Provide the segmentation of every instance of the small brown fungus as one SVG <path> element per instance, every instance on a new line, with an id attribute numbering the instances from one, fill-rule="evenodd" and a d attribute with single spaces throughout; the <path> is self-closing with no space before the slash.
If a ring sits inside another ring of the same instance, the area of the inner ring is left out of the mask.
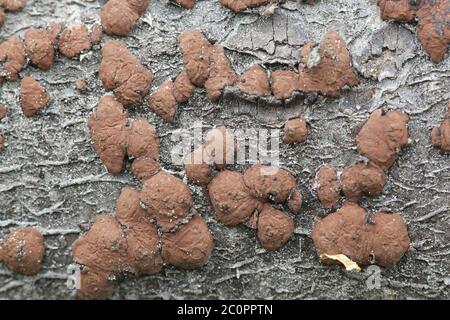
<path id="1" fill-rule="evenodd" d="M 431 132 L 431 139 L 433 146 L 437 147 L 441 149 L 445 152 L 450 152 L 450 103 L 449 101 L 447 113 L 444 115 L 444 119 L 439 127 L 434 127 Z"/>
<path id="2" fill-rule="evenodd" d="M 336 206 L 339 200 L 341 187 L 338 179 L 336 169 L 330 165 L 326 164 L 321 166 L 320 166 L 316 172 L 315 178 L 313 186 L 321 203 L 323 207 L 328 208 L 332 208 Z"/>
<path id="3" fill-rule="evenodd" d="M 17 228 L 12 230 L 0 243 L 0 261 L 3 261 L 9 268 L 15 272 L 21 273 L 25 275 L 35 275 L 40 271 L 45 252 L 44 242 L 44 238 L 38 230 L 34 228 L 27 227 L 25 228 Z"/>
<path id="4" fill-rule="evenodd" d="M 200 185 L 207 185 L 213 177 L 214 169 L 223 169 L 228 164 L 234 163 L 235 152 L 236 148 L 235 136 L 224 127 L 222 126 L 213 129 L 208 132 L 202 145 L 185 157 L 184 166 L 187 177 L 192 181 Z"/>
<path id="5" fill-rule="evenodd" d="M 249 8 L 252 8 L 264 5 L 270 3 L 270 0 L 219 0 L 222 5 L 230 9 L 235 12 L 240 12 Z"/>
<path id="6" fill-rule="evenodd" d="M 233 226 L 244 222 L 254 213 L 260 204 L 258 200 L 251 195 L 249 189 L 245 184 L 241 173 L 225 170 L 216 175 L 208 186 L 210 200 L 216 217 L 219 221 L 227 225 Z"/>
<path id="7" fill-rule="evenodd" d="M 434 64 L 440 62 L 443 58 L 450 42 L 450 2 L 447 0 L 423 0 L 419 1 L 403 0 L 378 0 L 378 5 L 380 8 L 381 17 L 386 20 L 393 20 L 401 22 L 412 22 L 417 16 L 418 22 L 417 35 L 425 50 L 429 55 Z"/>
<path id="8" fill-rule="evenodd" d="M 84 92 L 85 94 L 88 90 L 87 83 L 85 78 L 80 78 L 75 81 L 75 86 L 78 91 L 83 94 Z"/>
<path id="9" fill-rule="evenodd" d="M 349 201 L 357 202 L 363 194 L 372 197 L 380 194 L 386 182 L 384 171 L 376 165 L 372 163 L 367 164 L 359 163 L 346 168 L 345 168 L 340 178 L 340 183 L 344 194 Z"/>
<path id="10" fill-rule="evenodd" d="M 185 102 L 191 97 L 194 92 L 196 87 L 191 82 L 186 72 L 184 71 L 178 75 L 174 82 L 173 95 L 176 100 L 176 101 L 180 103 Z"/>
<path id="11" fill-rule="evenodd" d="M 69 58 L 73 58 L 83 52 L 91 49 L 91 42 L 88 29 L 85 24 L 80 23 L 78 24 L 74 24 L 69 26 L 64 29 L 59 38 L 58 46 L 61 53 L 65 56 Z"/>
<path id="12" fill-rule="evenodd" d="M 262 97 L 268 96 L 271 94 L 271 90 L 267 72 L 262 66 L 256 64 L 252 66 L 243 73 L 239 78 L 236 87 L 242 92 L 246 94 L 259 96 Z"/>
<path id="13" fill-rule="evenodd" d="M 4 79 L 10 81 L 14 81 L 18 79 L 18 74 L 24 66 L 26 61 L 26 55 L 25 50 L 21 41 L 17 36 L 13 36 L 8 39 L 0 44 L 0 62 L 4 62 L 0 66 L 3 65 L 3 69 L 0 68 L 0 86 Z"/>
<path id="14" fill-rule="evenodd" d="M 377 110 L 372 113 L 359 132 L 356 139 L 358 152 L 369 159 L 377 165 L 386 169 L 390 168 L 397 158 L 397 151 L 408 143 L 408 131 L 407 126 L 409 118 L 406 114 L 399 111 L 389 111 L 385 113 L 381 110 Z"/>
<path id="15" fill-rule="evenodd" d="M 303 119 L 300 119 L 296 118 L 298 119 L 293 119 L 289 120 L 285 123 L 284 130 L 283 142 L 288 144 L 293 143 L 298 143 L 305 142 L 307 138 L 308 131 L 306 123 Z"/>
<path id="16" fill-rule="evenodd" d="M 214 241 L 207 225 L 203 218 L 197 214 L 194 214 L 187 224 L 182 225 L 172 233 L 165 233 L 162 237 L 162 257 L 165 263 L 181 269 L 194 269 L 199 268 L 207 264 L 214 247 Z"/>
<path id="17" fill-rule="evenodd" d="M 268 201 L 280 204 L 286 203 L 292 212 L 297 213 L 301 210 L 302 196 L 296 185 L 295 178 L 283 169 L 273 166 L 255 164 L 242 174 L 227 170 L 223 171 L 216 175 L 208 185 L 209 195 L 216 219 L 225 224 L 232 226 L 242 223 L 247 222 L 258 229 L 258 237 L 263 247 L 268 251 L 273 251 L 282 247 L 294 232 L 294 221 L 284 213 L 272 207 Z"/>
<path id="18" fill-rule="evenodd" d="M 296 72 L 289 70 L 276 70 L 271 73 L 272 89 L 274 96 L 278 99 L 287 99 L 291 97 L 295 92 L 300 90 L 298 83 L 299 83 L 298 75 Z"/>
<path id="19" fill-rule="evenodd" d="M 5 9 L 5 10 L 13 12 L 17 12 L 23 10 L 27 3 L 27 0 L 0 0 L 0 7 L 6 8 Z"/>
<path id="20" fill-rule="evenodd" d="M 299 65 L 299 82 L 298 87 L 300 91 L 307 92 L 319 92 L 332 97 L 340 96 L 340 90 L 345 86 L 354 86 L 359 83 L 359 79 L 352 69 L 351 57 L 344 41 L 335 29 L 330 29 L 326 34 L 320 45 L 317 54 L 314 49 L 310 50 L 307 55 L 301 58 L 307 61 L 306 66 Z"/>
<path id="21" fill-rule="evenodd" d="M 189 30 L 180 34 L 179 39 L 179 43 L 183 58 L 183 62 L 186 67 L 186 72 L 189 79 L 195 86 L 203 86 L 209 76 L 210 56 L 211 56 L 212 46 L 209 42 L 199 30 Z"/>
<path id="22" fill-rule="evenodd" d="M 6 117 L 7 113 L 7 110 L 5 106 L 1 104 L 0 105 L 0 120 L 1 120 Z"/>
<path id="23" fill-rule="evenodd" d="M 135 105 L 141 102 L 142 98 L 146 95 L 153 80 L 153 76 L 151 72 L 144 67 L 125 47 L 121 42 L 112 40 L 105 44 L 102 50 L 103 58 L 99 70 L 99 76 L 102 81 L 106 91 L 114 90 L 115 95 L 120 103 L 127 107 Z"/>
<path id="24" fill-rule="evenodd" d="M 180 221 L 182 219 L 187 217 L 192 207 L 192 195 L 187 185 L 180 179 L 164 172 L 162 170 L 150 178 L 144 181 L 144 184 L 141 197 L 141 201 L 145 204 L 150 214 L 155 217 L 158 225 L 163 232 L 167 232 L 174 228 Z"/>
<path id="25" fill-rule="evenodd" d="M 43 70 L 49 70 L 53 62 L 55 52 L 52 41 L 51 37 L 46 29 L 39 30 L 32 27 L 26 30 L 24 38 L 24 44 L 26 52 L 31 61 L 32 64 L 39 68 Z"/>
<path id="26" fill-rule="evenodd" d="M 360 265 L 367 265 L 373 263 L 386 267 L 391 267 L 397 263 L 409 248 L 410 242 L 406 225 L 400 214 L 396 213 L 387 213 L 381 212 L 373 214 L 371 218 L 371 223 L 367 223 L 365 218 L 366 214 L 365 210 L 354 203 L 345 203 L 342 208 L 322 219 L 314 224 L 311 236 L 314 242 L 316 250 L 318 256 L 343 254 Z M 333 262 L 327 259 L 323 262 Z"/>
<path id="27" fill-rule="evenodd" d="M 273 208 L 272 206 L 266 204 L 259 215 L 257 225 L 257 234 L 262 247 L 268 251 L 274 251 L 279 249 L 287 242 L 294 232 L 294 220 L 281 211 Z"/>
<path id="28" fill-rule="evenodd" d="M 175 0 L 177 4 L 178 3 L 181 6 L 187 9 L 190 9 L 194 7 L 195 3 L 195 1 L 193 0 Z"/>
<path id="29" fill-rule="evenodd" d="M 132 170 L 136 172 L 140 178 L 149 175 L 142 169 L 159 168 L 157 163 L 159 156 L 159 140 L 157 136 L 155 128 L 143 118 L 135 119 L 128 128 L 127 126 L 128 118 L 128 114 L 120 103 L 111 96 L 104 96 L 100 100 L 94 113 L 89 117 L 88 124 L 91 138 L 94 143 L 94 148 L 99 155 L 101 160 L 104 164 L 110 173 L 117 174 L 122 170 L 124 159 L 127 154 L 130 158 L 141 159 L 136 165 L 132 166 Z M 143 159 L 148 157 L 148 160 Z M 150 165 L 148 161 L 151 161 Z"/>
<path id="30" fill-rule="evenodd" d="M 103 29 L 107 34 L 112 35 L 125 36 L 129 33 L 136 23 L 140 16 L 144 13 L 148 6 L 150 0 L 109 0 L 101 9 L 101 22 Z"/>
<path id="31" fill-rule="evenodd" d="M 90 41 L 92 45 L 100 43 L 102 39 L 103 35 L 103 29 L 101 25 L 97 23 L 95 23 L 91 28 L 89 35 Z"/>
<path id="32" fill-rule="evenodd" d="M 227 86 L 233 86 L 237 80 L 237 77 L 233 70 L 229 61 L 225 54 L 223 47 L 218 45 L 214 45 L 211 50 L 209 72 L 209 76 L 204 85 L 207 92 L 208 98 L 212 101 L 217 101 L 221 95 L 223 89 Z"/>
<path id="33" fill-rule="evenodd" d="M 37 81 L 33 78 L 28 76 L 22 79 L 21 84 L 20 101 L 22 110 L 25 116 L 30 117 L 34 115 L 40 111 L 48 105 L 50 99 L 48 94 L 43 86 Z"/>
<path id="34" fill-rule="evenodd" d="M 88 124 L 91 138 L 94 144 L 94 148 L 109 172 L 116 174 L 122 170 L 124 158 L 126 154 L 127 140 L 127 130 L 126 128 L 128 115 L 121 104 L 115 100 L 113 96 L 103 96 L 100 100 L 94 113 L 89 117 Z"/>
<path id="35" fill-rule="evenodd" d="M 148 102 L 150 109 L 167 122 L 173 122 L 177 108 L 177 101 L 173 95 L 174 91 L 174 83 L 170 80 L 165 80 L 150 96 Z"/>

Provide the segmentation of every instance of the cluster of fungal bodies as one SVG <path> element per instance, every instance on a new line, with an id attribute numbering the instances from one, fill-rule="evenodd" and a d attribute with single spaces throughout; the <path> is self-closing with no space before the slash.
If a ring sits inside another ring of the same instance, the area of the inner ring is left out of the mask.
<path id="1" fill-rule="evenodd" d="M 395 265 L 409 248 L 410 242 L 405 222 L 399 213 L 374 212 L 368 219 L 366 210 L 357 205 L 362 196 L 376 197 L 381 193 L 386 181 L 385 173 L 395 162 L 397 158 L 397 152 L 408 143 L 408 131 L 407 127 L 409 116 L 399 111 L 389 111 L 377 110 L 371 114 L 360 130 L 356 138 L 358 152 L 369 160 L 366 163 L 362 162 L 354 164 L 344 169 L 339 179 L 335 168 L 328 164 L 320 166 L 317 171 L 313 186 L 323 207 L 332 209 L 338 206 L 341 191 L 346 199 L 344 205 L 333 213 L 315 223 L 311 235 L 315 245 L 317 253 L 324 262 L 336 262 L 329 256 L 344 255 L 353 261 L 361 265 L 376 264 L 387 267 Z"/>

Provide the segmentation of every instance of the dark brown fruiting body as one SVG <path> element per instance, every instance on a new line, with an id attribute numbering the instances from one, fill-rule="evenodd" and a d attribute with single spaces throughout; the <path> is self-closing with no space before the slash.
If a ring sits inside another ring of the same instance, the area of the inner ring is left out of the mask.
<path id="1" fill-rule="evenodd" d="M 177 101 L 173 95 L 174 89 L 174 83 L 170 80 L 165 80 L 150 96 L 148 102 L 150 109 L 167 122 L 173 122 L 175 115 L 177 107 Z"/>
<path id="2" fill-rule="evenodd" d="M 39 68 L 43 70 L 47 70 L 51 67 L 55 53 L 51 37 L 46 29 L 42 30 L 38 30 L 32 27 L 25 32 L 24 43 L 25 49 L 27 54 L 30 59 L 32 64 Z"/>
<path id="3" fill-rule="evenodd" d="M 0 261 L 3 261 L 12 271 L 28 275 L 35 275 L 40 271 L 45 252 L 44 239 L 41 233 L 36 228 L 18 228 L 11 231 L 0 243 Z"/>
<path id="4" fill-rule="evenodd" d="M 269 96 L 271 93 L 270 85 L 267 73 L 265 69 L 259 65 L 253 65 L 248 69 L 239 77 L 238 82 L 235 86 L 242 92 L 251 95 L 261 96 L 259 97 Z"/>
<path id="5" fill-rule="evenodd" d="M 265 205 L 259 215 L 257 229 L 258 238 L 263 248 L 269 251 L 274 251 L 282 247 L 287 242 L 294 232 L 294 221 L 282 211 L 274 209 L 271 205 Z"/>
<path id="6" fill-rule="evenodd" d="M 30 117 L 34 115 L 47 106 L 49 102 L 49 96 L 44 87 L 37 81 L 31 77 L 24 77 L 21 82 L 21 90 L 20 97 L 21 107 L 23 112 L 25 116 Z"/>
<path id="7" fill-rule="evenodd" d="M 4 79 L 10 81 L 14 81 L 18 79 L 18 74 L 24 66 L 26 61 L 26 55 L 25 50 L 21 41 L 17 36 L 13 36 L 8 39 L 0 44 L 0 62 L 3 62 L 3 70 L 0 69 L 0 86 Z"/>
<path id="8" fill-rule="evenodd" d="M 378 4 L 382 18 L 388 20 L 395 20 L 401 22 L 411 22 L 417 17 L 419 21 L 417 32 L 418 37 L 424 48 L 434 63 L 440 62 L 443 58 L 450 42 L 450 2 L 447 0 L 423 0 L 419 1 L 403 0 L 378 0 Z"/>
<path id="9" fill-rule="evenodd" d="M 402 218 L 398 213 L 390 214 L 382 212 L 376 213 L 372 216 L 371 223 L 366 223 L 365 218 L 365 210 L 354 203 L 345 203 L 343 207 L 318 222 L 315 223 L 311 234 L 318 256 L 325 254 L 331 255 L 342 254 L 361 265 L 367 265 L 373 263 L 386 267 L 394 266 L 409 248 L 410 242 L 406 226 Z"/>
<path id="10" fill-rule="evenodd" d="M 332 208 L 336 206 L 339 200 L 341 187 L 337 177 L 337 173 L 335 168 L 330 165 L 325 164 L 319 167 L 316 173 L 315 179 L 313 185 L 319 199 L 323 207 L 328 208 Z"/>
<path id="11" fill-rule="evenodd" d="M 75 57 L 81 53 L 87 51 L 91 49 L 91 42 L 89 32 L 85 24 L 80 23 L 69 26 L 61 33 L 58 44 L 59 50 L 63 55 L 71 59 Z"/>
<path id="12" fill-rule="evenodd" d="M 107 34 L 112 35 L 125 36 L 129 33 L 136 23 L 140 16 L 144 13 L 148 6 L 150 0 L 109 0 L 101 9 L 101 22 L 103 29 Z"/>
<path id="13" fill-rule="evenodd" d="M 155 217 L 158 225 L 164 232 L 168 232 L 178 224 L 180 220 L 187 217 L 192 205 L 192 195 L 187 185 L 182 180 L 164 172 L 162 170 L 144 182 L 141 198 L 141 200 L 146 206 L 150 214 Z"/>
<path id="14" fill-rule="evenodd" d="M 344 194 L 349 201 L 357 202 L 363 194 L 372 197 L 379 195 L 383 188 L 386 181 L 384 171 L 376 165 L 372 163 L 367 164 L 359 163 L 346 168 L 345 168 L 340 178 L 340 183 Z"/>
<path id="15" fill-rule="evenodd" d="M 450 152 L 450 103 L 449 101 L 447 113 L 444 115 L 444 119 L 439 127 L 435 127 L 432 129 L 431 136 L 432 145 L 441 149 L 445 152 Z"/>
<path id="16" fill-rule="evenodd" d="M 269 3 L 271 1 L 269 0 L 220 0 L 220 3 L 224 6 L 230 9 L 235 12 L 240 12 L 246 9 L 261 6 Z"/>
<path id="17" fill-rule="evenodd" d="M 397 151 L 408 143 L 408 133 L 407 124 L 410 118 L 405 114 L 398 111 L 389 111 L 385 113 L 381 110 L 376 110 L 371 115 L 359 132 L 356 139 L 358 152 L 382 168 L 390 168 L 397 158 Z"/>
<path id="18" fill-rule="evenodd" d="M 174 233 L 167 233 L 162 236 L 162 257 L 165 263 L 181 269 L 196 269 L 201 267 L 208 263 L 209 257 L 211 256 L 214 246 L 213 238 L 206 223 L 201 216 L 195 214 L 189 221 L 187 224 L 180 226 Z"/>
<path id="19" fill-rule="evenodd" d="M 153 76 L 151 72 L 144 67 L 125 47 L 121 42 L 112 40 L 105 44 L 102 50 L 103 58 L 99 70 L 99 76 L 102 81 L 106 91 L 114 90 L 115 95 L 120 103 L 127 107 L 135 105 L 141 102 L 142 98 L 146 95 L 153 80 Z"/>
<path id="20" fill-rule="evenodd" d="M 283 142 L 286 143 L 298 143 L 305 142 L 307 138 L 308 131 L 306 123 L 303 119 L 291 119 L 286 122 L 284 127 L 284 131 Z"/>

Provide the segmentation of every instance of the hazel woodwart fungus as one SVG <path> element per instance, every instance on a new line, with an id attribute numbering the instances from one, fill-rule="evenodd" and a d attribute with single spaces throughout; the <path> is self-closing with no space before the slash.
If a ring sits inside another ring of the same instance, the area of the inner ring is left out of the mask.
<path id="1" fill-rule="evenodd" d="M 22 110 L 25 116 L 30 117 L 34 115 L 47 106 L 49 102 L 49 96 L 44 87 L 37 81 L 33 78 L 28 76 L 22 79 L 21 84 L 20 101 Z"/>
<path id="2" fill-rule="evenodd" d="M 445 152 L 450 152 L 450 103 L 449 101 L 447 113 L 444 115 L 444 119 L 439 127 L 434 127 L 431 132 L 431 138 L 433 146 L 437 147 L 441 149 Z"/>
<path id="3" fill-rule="evenodd" d="M 9 268 L 15 272 L 21 273 L 25 275 L 35 275 L 40 271 L 45 252 L 44 239 L 41 233 L 36 228 L 17 228 L 11 231 L 0 243 L 0 261 L 3 261 Z"/>

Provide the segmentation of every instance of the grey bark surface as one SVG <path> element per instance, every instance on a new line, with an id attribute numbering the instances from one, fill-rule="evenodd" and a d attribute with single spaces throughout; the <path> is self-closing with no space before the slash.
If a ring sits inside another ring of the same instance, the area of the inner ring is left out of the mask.
<path id="1" fill-rule="evenodd" d="M 223 124 L 232 129 L 259 128 L 282 128 L 285 121 L 293 116 L 304 116 L 310 127 L 307 144 L 281 145 L 281 165 L 295 175 L 304 199 L 301 213 L 295 216 L 296 232 L 284 248 L 274 253 L 267 253 L 260 249 L 255 231 L 245 226 L 226 227 L 215 220 L 204 188 L 188 183 L 194 196 L 194 206 L 206 220 L 213 234 L 216 246 L 208 265 L 199 270 L 185 271 L 168 268 L 156 276 L 137 277 L 130 275 L 119 281 L 113 299 L 208 299 L 213 298 L 236 299 L 339 299 L 380 298 L 390 299 L 449 298 L 450 272 L 450 165 L 449 156 L 432 147 L 430 141 L 430 129 L 441 122 L 450 98 L 450 59 L 448 55 L 440 64 L 433 64 L 417 40 L 415 24 L 400 24 L 382 21 L 375 0 L 321 0 L 313 7 L 294 0 L 279 4 L 272 13 L 264 7 L 237 14 L 221 6 L 217 0 L 198 1 L 192 10 L 186 10 L 166 1 L 152 0 L 149 7 L 129 36 L 120 39 L 156 75 L 152 90 L 165 80 L 176 76 L 183 69 L 176 37 L 183 31 L 195 27 L 200 28 L 209 39 L 223 45 L 236 72 L 241 73 L 253 63 L 262 63 L 269 69 L 294 67 L 298 60 L 299 50 L 307 41 L 319 42 L 329 27 L 335 27 L 345 40 L 352 55 L 354 64 L 361 77 L 361 83 L 336 99 L 320 97 L 313 102 L 300 96 L 285 104 L 273 105 L 262 102 L 249 102 L 230 91 L 217 103 L 209 102 L 204 91 L 200 88 L 188 102 L 179 106 L 175 124 L 165 123 L 144 105 L 129 110 L 130 120 L 142 115 L 156 126 L 161 139 L 161 161 L 163 168 L 184 178 L 183 168 L 172 163 L 170 153 L 172 147 L 171 134 L 181 128 L 191 128 L 195 121 L 202 121 L 205 128 Z M 71 245 L 84 231 L 82 227 L 100 213 L 112 213 L 121 188 L 127 185 L 141 187 L 139 181 L 130 173 L 129 165 L 117 176 L 109 175 L 92 147 L 87 128 L 87 118 L 105 91 L 97 75 L 101 54 L 98 46 L 78 59 L 70 60 L 59 55 L 50 71 L 44 72 L 29 65 L 20 75 L 32 75 L 45 86 L 51 97 L 50 106 L 37 116 L 27 119 L 21 112 L 19 102 L 19 82 L 7 83 L 0 89 L 0 103 L 7 107 L 8 116 L 0 122 L 0 133 L 5 136 L 8 146 L 0 155 L 0 238 L 16 226 L 36 226 L 45 234 L 46 254 L 43 269 L 37 276 L 27 277 L 11 272 L 0 262 L 0 299 L 72 299 L 75 293 L 67 287 L 68 267 L 72 262 Z M 319 204 L 310 184 L 316 168 L 323 163 L 331 163 L 340 169 L 361 159 L 356 150 L 355 135 L 372 110 L 391 107 L 410 114 L 409 130 L 411 140 L 389 173 L 386 185 L 381 196 L 362 200 L 361 205 L 371 212 L 383 210 L 400 212 L 407 223 L 413 247 L 395 268 L 381 270 L 381 288 L 371 290 L 365 285 L 369 273 L 349 273 L 339 266 L 327 266 L 320 263 L 309 235 L 315 219 L 328 213 Z M 0 30 L 1 42 L 14 34 L 22 35 L 29 26 L 40 27 L 54 21 L 83 21 L 90 25 L 99 20 L 100 2 L 77 0 L 30 0 L 24 11 L 16 14 L 8 13 L 6 25 Z M 74 88 L 74 80 L 86 76 L 89 93 L 81 94 Z M 232 166 L 231 169 L 242 170 L 247 166 Z"/>

